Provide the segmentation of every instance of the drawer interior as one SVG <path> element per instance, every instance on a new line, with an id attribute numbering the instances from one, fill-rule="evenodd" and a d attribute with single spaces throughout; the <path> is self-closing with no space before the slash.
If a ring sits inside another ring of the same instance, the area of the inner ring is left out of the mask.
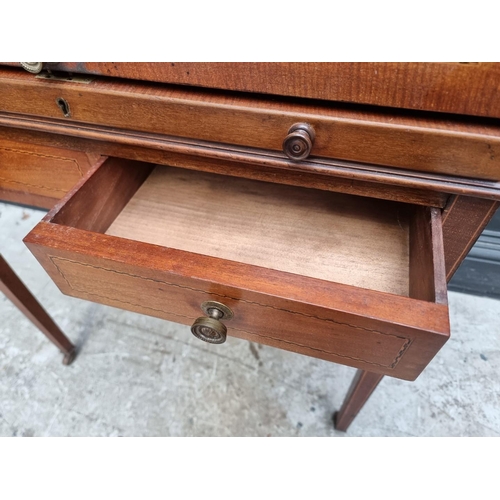
<path id="1" fill-rule="evenodd" d="M 394 203 L 379 203 L 369 199 L 323 191 L 269 183 L 175 168 L 157 166 L 107 230 L 107 234 L 296 274 L 350 285 L 408 296 L 409 229 L 407 211 Z"/>
<path id="2" fill-rule="evenodd" d="M 436 301 L 435 277 L 432 272 L 433 250 L 427 208 L 393 202 L 313 189 L 264 182 L 171 167 L 129 162 L 112 159 L 107 161 L 55 215 L 51 222 L 109 235 L 318 279 L 429 301 Z"/>

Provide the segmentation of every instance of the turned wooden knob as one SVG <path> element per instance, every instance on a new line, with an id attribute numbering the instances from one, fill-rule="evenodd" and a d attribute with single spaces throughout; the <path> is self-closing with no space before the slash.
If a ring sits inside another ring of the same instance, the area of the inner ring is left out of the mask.
<path id="1" fill-rule="evenodd" d="M 302 160 L 306 158 L 310 155 L 314 141 L 315 135 L 314 129 L 308 123 L 296 123 L 289 129 L 288 133 L 283 142 L 283 150 L 287 157 L 293 160 Z"/>
<path id="2" fill-rule="evenodd" d="M 196 319 L 191 328 L 191 331 L 195 337 L 203 341 L 214 344 L 221 344 L 226 341 L 227 333 L 227 327 L 219 320 L 229 320 L 233 317 L 233 313 L 231 309 L 223 304 L 213 301 L 208 301 L 201 304 L 201 308 L 208 317 L 201 317 Z"/>

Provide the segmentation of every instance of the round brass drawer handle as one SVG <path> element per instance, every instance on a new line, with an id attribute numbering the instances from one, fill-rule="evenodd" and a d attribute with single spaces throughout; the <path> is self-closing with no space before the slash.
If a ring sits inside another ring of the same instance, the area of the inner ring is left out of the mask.
<path id="1" fill-rule="evenodd" d="M 22 68 L 31 73 L 36 74 L 40 73 L 42 71 L 44 62 L 20 62 Z"/>
<path id="2" fill-rule="evenodd" d="M 314 129 L 308 123 L 296 123 L 289 129 L 288 133 L 283 142 L 283 150 L 287 157 L 293 160 L 302 160 L 306 158 L 310 155 L 315 137 Z"/>
<path id="3" fill-rule="evenodd" d="M 214 344 L 221 344 L 226 341 L 227 333 L 227 327 L 219 320 L 229 320 L 233 317 L 233 313 L 231 309 L 223 304 L 215 301 L 208 301 L 201 304 L 201 308 L 208 317 L 200 317 L 196 319 L 191 328 L 191 331 L 195 337 L 203 341 Z"/>

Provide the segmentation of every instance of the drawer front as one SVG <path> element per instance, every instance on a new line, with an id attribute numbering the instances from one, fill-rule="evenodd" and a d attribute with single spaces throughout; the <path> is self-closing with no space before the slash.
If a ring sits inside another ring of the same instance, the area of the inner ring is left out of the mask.
<path id="1" fill-rule="evenodd" d="M 214 275 L 211 282 L 186 277 L 192 269 L 171 270 L 190 257 L 197 261 L 197 256 L 178 255 L 154 255 L 151 249 L 142 259 L 150 262 L 134 266 L 138 254 L 131 258 L 127 243 L 117 252 L 116 243 L 108 237 L 87 239 L 83 233 L 78 235 L 67 229 L 58 237 L 43 223 L 24 241 L 64 294 L 188 325 L 203 314 L 200 307 L 203 302 L 210 300 L 221 302 L 233 310 L 234 318 L 226 323 L 229 335 L 330 361 L 410 380 L 416 378 L 448 338 L 447 307 L 388 296 L 382 306 L 380 302 L 369 304 L 369 291 L 362 298 L 352 297 L 352 304 L 342 302 L 349 294 L 348 287 L 338 287 L 329 307 L 316 306 L 273 295 L 271 291 L 254 292 L 222 284 Z M 101 245 L 114 245 L 115 261 L 96 256 L 88 247 Z M 220 263 L 204 259 L 195 266 L 219 267 Z M 390 317 L 384 317 L 376 311 L 384 307 Z M 258 279 L 259 270 L 255 270 L 254 276 L 245 275 L 248 280 Z M 273 273 L 268 272 L 261 279 L 273 280 Z M 152 262 L 159 260 L 164 266 L 154 268 Z M 142 253 L 142 245 L 135 245 L 135 251 Z M 78 238 L 78 243 L 64 244 L 74 238 Z M 79 252 L 61 250 L 69 246 Z M 321 296 L 325 291 L 318 291 L 316 295 Z M 355 311 L 350 314 L 341 309 Z"/>
<path id="2" fill-rule="evenodd" d="M 140 188 L 145 179 L 156 182 L 149 165 L 112 159 L 89 174 L 26 238 L 25 242 L 64 293 L 113 306 L 186 324 L 203 315 L 200 305 L 209 300 L 221 302 L 234 312 L 234 317 L 226 323 L 228 334 L 299 353 L 411 380 L 419 374 L 449 337 L 448 312 L 445 295 L 442 247 L 424 237 L 410 244 L 409 297 L 340 283 L 277 269 L 279 262 L 268 268 L 247 262 L 261 262 L 240 252 L 241 262 L 235 257 L 220 258 L 205 246 L 206 254 L 146 242 L 108 234 L 108 227 L 140 199 Z M 255 222 L 270 219 L 260 212 L 262 199 L 268 205 L 271 191 L 281 196 L 283 210 L 289 211 L 308 203 L 310 193 L 303 193 L 295 188 L 278 188 L 253 181 L 231 181 L 226 178 L 223 184 L 227 202 L 220 198 L 221 211 L 214 226 L 224 225 L 223 213 L 234 211 L 229 202 L 233 187 L 240 195 L 245 214 L 240 221 L 229 220 L 232 230 L 237 231 L 240 225 L 249 227 L 248 214 L 256 210 Z M 170 205 L 160 219 L 167 230 L 178 231 L 174 218 L 195 208 L 198 204 L 176 207 L 174 192 L 164 197 Z M 439 240 L 439 217 L 410 222 L 410 231 L 418 231 L 420 222 Z M 202 182 L 195 188 L 196 175 L 192 172 L 179 179 L 186 181 L 195 196 L 202 198 L 206 173 L 201 175 Z M 295 195 L 304 194 L 299 203 L 286 204 L 282 189 Z M 403 213 L 394 226 L 396 233 L 407 227 Z M 148 205 L 154 197 L 147 190 L 146 206 L 152 215 L 159 207 Z M 351 240 L 349 244 L 354 251 L 357 235 L 338 235 Z M 152 225 L 140 210 L 139 225 Z M 370 215 L 363 211 L 360 223 L 365 224 Z M 296 245 L 301 245 L 301 232 L 294 235 Z M 389 223 L 380 212 L 382 230 Z M 318 210 L 311 219 L 319 223 L 321 214 Z M 311 218 L 312 205 L 303 213 Z M 322 231 L 314 243 L 319 249 Z M 367 250 L 361 242 L 360 251 L 363 256 Z M 260 250 L 263 255 L 267 250 L 264 241 Z M 380 211 L 393 205 L 377 205 Z M 307 234 L 307 239 L 316 237 L 314 231 Z M 207 193 L 216 196 L 210 184 Z M 399 286 L 404 288 L 405 278 L 401 277 Z M 353 199 L 355 208 L 363 202 Z M 206 198 L 201 209 L 207 210 Z M 313 199 L 322 194 L 314 192 Z M 248 236 L 248 229 L 240 234 Z M 196 230 L 186 227 L 188 233 Z"/>
<path id="3" fill-rule="evenodd" d="M 9 99 L 0 99 L 0 123 L 49 131 L 60 123 L 79 125 L 63 129 L 63 134 L 121 141 L 128 137 L 140 145 L 144 139 L 143 134 L 154 134 L 157 143 L 169 136 L 181 139 L 216 143 L 218 149 L 242 147 L 266 151 L 285 159 L 283 143 L 295 123 L 308 123 L 315 132 L 311 142 L 310 157 L 344 160 L 421 171 L 477 178 L 499 180 L 500 155 L 495 155 L 494 150 L 500 148 L 500 129 L 497 125 L 468 123 L 446 118 L 428 118 L 362 110 L 340 105 L 321 105 L 304 102 L 292 102 L 261 98 L 135 83 L 112 82 L 97 78 L 89 84 L 39 79 L 23 71 L 3 70 L 0 74 L 0 96 L 6 95 Z M 25 115 L 43 118 L 42 123 L 14 123 L 12 114 Z"/>
<path id="4" fill-rule="evenodd" d="M 66 194 L 86 173 L 100 156 L 96 154 L 87 154 L 82 152 L 3 139 L 0 142 L 0 199 L 45 208 L 50 208 Z"/>
<path id="5" fill-rule="evenodd" d="M 200 287 L 200 283 L 180 284 L 165 273 L 150 277 L 139 267 L 131 269 L 111 263 L 94 264 L 87 261 L 86 256 L 74 254 L 69 258 L 53 255 L 49 257 L 53 276 L 61 276 L 57 283 L 66 294 L 189 325 L 197 318 L 204 315 L 199 306 L 204 302 L 214 300 L 225 304 L 234 311 L 235 316 L 227 325 L 231 335 L 337 362 L 356 362 L 368 369 L 375 367 L 382 370 L 392 371 L 411 343 L 411 339 L 403 334 L 389 333 L 381 326 L 380 331 L 374 326 L 370 329 L 355 325 L 357 320 L 341 314 L 336 316 L 323 312 L 324 318 L 308 313 L 287 309 L 285 304 L 275 305 L 260 303 L 243 298 L 239 292 L 226 288 L 217 293 L 192 287 Z"/>

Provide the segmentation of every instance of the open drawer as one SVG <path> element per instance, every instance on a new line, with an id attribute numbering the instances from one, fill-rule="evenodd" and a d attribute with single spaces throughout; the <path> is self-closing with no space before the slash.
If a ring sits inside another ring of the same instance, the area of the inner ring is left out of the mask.
<path id="1" fill-rule="evenodd" d="M 64 294 L 190 325 L 202 315 L 201 304 L 213 300 L 231 309 L 233 316 L 228 322 L 222 318 L 229 335 L 347 365 L 410 380 L 415 379 L 449 338 L 449 325 L 440 210 L 432 208 L 162 166 L 110 158 L 95 166 L 23 240 Z"/>

